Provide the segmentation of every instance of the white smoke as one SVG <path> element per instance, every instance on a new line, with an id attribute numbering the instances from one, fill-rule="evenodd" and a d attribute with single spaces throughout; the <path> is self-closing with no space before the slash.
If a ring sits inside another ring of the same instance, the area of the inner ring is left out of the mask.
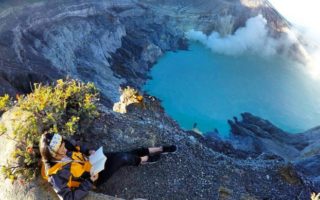
<path id="1" fill-rule="evenodd" d="M 279 39 L 275 39 L 269 36 L 268 33 L 267 21 L 262 15 L 258 15 L 247 20 L 245 27 L 242 27 L 236 30 L 234 34 L 230 35 L 222 36 L 217 32 L 213 32 L 208 36 L 201 32 L 202 31 L 191 30 L 186 33 L 186 37 L 191 40 L 199 41 L 211 49 L 213 52 L 218 53 L 229 55 L 253 54 L 265 56 L 271 56 L 277 54 L 279 48 L 285 49 L 284 46 L 288 47 L 295 42 L 293 38 L 283 36 Z"/>

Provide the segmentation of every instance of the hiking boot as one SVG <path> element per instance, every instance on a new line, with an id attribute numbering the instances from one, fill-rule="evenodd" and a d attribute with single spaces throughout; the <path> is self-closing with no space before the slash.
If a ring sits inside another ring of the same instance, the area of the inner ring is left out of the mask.
<path id="1" fill-rule="evenodd" d="M 178 148 L 174 145 L 165 145 L 167 146 L 162 146 L 163 150 L 162 154 L 172 153 L 176 151 L 177 149 Z"/>
<path id="2" fill-rule="evenodd" d="M 159 161 L 161 156 L 159 155 L 161 154 L 157 154 L 155 155 L 150 155 L 148 156 L 148 160 L 144 162 L 140 163 L 143 164 L 151 164 L 156 162 Z"/>

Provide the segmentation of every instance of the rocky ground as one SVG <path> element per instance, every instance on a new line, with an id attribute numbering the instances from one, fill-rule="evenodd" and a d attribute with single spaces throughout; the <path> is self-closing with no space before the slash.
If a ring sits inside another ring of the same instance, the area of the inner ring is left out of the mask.
<path id="1" fill-rule="evenodd" d="M 184 131 L 170 118 L 165 113 L 157 99 L 145 95 L 145 108 L 131 106 L 126 114 L 115 113 L 111 110 L 112 104 L 119 99 L 119 85 L 130 85 L 141 88 L 148 76 L 147 71 L 166 50 L 187 49 L 187 42 L 184 38 L 184 31 L 194 28 L 209 33 L 214 30 L 224 34 L 231 33 L 244 24 L 249 17 L 262 13 L 268 20 L 271 32 L 275 37 L 278 29 L 287 24 L 263 1 L 237 0 L 206 1 L 202 0 L 162 0 L 144 0 L 90 1 L 61 0 L 57 1 L 42 1 L 4 9 L 0 13 L 0 75 L 1 93 L 13 94 L 30 92 L 32 82 L 50 82 L 58 78 L 68 76 L 86 81 L 94 81 L 102 93 L 101 117 L 97 119 L 88 133 L 80 138 L 83 142 L 91 144 L 93 148 L 102 145 L 109 151 L 124 151 L 143 146 L 155 146 L 165 144 L 176 144 L 179 150 L 174 154 L 164 155 L 157 164 L 123 168 L 112 177 L 98 192 L 126 199 L 138 198 L 153 199 L 309 199 L 311 191 L 320 192 L 319 179 L 319 128 L 312 129 L 304 133 L 291 135 L 277 128 L 267 121 L 246 112 L 242 120 L 235 119 L 229 122 L 231 129 L 231 136 L 229 140 L 223 140 L 215 135 L 203 136 L 191 131 Z M 0 187 L 4 199 L 49 199 L 55 197 L 46 193 L 47 189 L 38 186 L 44 182 L 36 182 L 26 186 L 8 186 L 7 182 L 1 181 Z M 92 193 L 89 199 L 109 198 Z"/>
<path id="2" fill-rule="evenodd" d="M 110 151 L 118 151 L 129 150 L 141 146 L 155 146 L 174 143 L 178 145 L 178 151 L 174 154 L 165 155 L 157 164 L 135 167 L 128 167 L 124 168 L 114 175 L 99 191 L 129 199 L 140 197 L 150 199 L 296 199 L 308 199 L 309 193 L 313 188 L 301 170 L 296 169 L 296 164 L 276 154 L 265 151 L 261 152 L 251 149 L 242 150 L 227 141 L 219 141 L 218 139 L 208 138 L 191 131 L 187 132 L 180 129 L 177 124 L 164 113 L 157 101 L 149 99 L 150 103 L 146 108 L 132 107 L 127 114 L 117 114 L 104 107 L 104 114 L 95 125 L 84 140 L 97 142 L 94 146 L 104 145 Z M 253 121 L 241 122 L 243 126 L 255 123 L 258 120 L 264 122 L 260 118 L 252 116 Z M 254 134 L 257 140 L 263 138 L 261 131 L 256 131 Z M 265 127 L 261 124 L 257 129 Z"/>

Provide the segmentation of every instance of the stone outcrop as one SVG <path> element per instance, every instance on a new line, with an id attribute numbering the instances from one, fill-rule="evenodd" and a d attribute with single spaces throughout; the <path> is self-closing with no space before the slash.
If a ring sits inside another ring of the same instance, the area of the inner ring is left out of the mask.
<path id="1" fill-rule="evenodd" d="M 298 160 L 303 159 L 319 154 L 320 150 L 319 148 L 320 138 L 320 127 L 316 127 L 312 129 L 308 130 L 303 133 L 294 134 L 286 132 L 278 128 L 271 123 L 267 120 L 262 119 L 249 113 L 243 113 L 241 122 L 236 119 L 233 121 L 229 120 L 232 135 L 230 139 L 233 143 L 236 148 L 249 152 L 263 153 L 261 152 L 277 155 L 288 161 Z"/>
<path id="2" fill-rule="evenodd" d="M 316 127 L 301 133 L 291 134 L 293 133 L 288 133 L 278 128 L 268 121 L 260 118 L 249 113 L 243 113 L 241 122 L 235 118 L 234 121 L 228 120 L 231 128 L 231 135 L 226 144 L 231 144 L 234 149 L 238 150 L 244 154 L 253 158 L 272 159 L 283 160 L 283 161 L 291 164 L 294 169 L 295 173 L 300 174 L 305 180 L 303 181 L 310 183 L 314 191 L 320 191 L 320 173 L 319 169 L 320 163 L 319 157 L 320 149 L 320 127 Z"/>

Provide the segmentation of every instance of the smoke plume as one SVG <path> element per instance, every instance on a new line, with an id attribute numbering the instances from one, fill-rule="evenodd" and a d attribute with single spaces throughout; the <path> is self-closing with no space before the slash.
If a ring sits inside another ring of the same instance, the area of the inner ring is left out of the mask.
<path id="1" fill-rule="evenodd" d="M 247 19 L 245 26 L 238 29 L 231 35 L 222 36 L 217 32 L 213 32 L 208 36 L 201 32 L 202 31 L 191 30 L 186 33 L 186 37 L 191 40 L 199 41 L 211 49 L 213 52 L 222 54 L 231 55 L 252 54 L 266 56 L 271 56 L 277 54 L 280 48 L 283 50 L 287 47 L 291 46 L 294 42 L 294 38 L 290 38 L 286 35 L 281 37 L 277 39 L 271 38 L 268 34 L 267 20 L 261 15 Z"/>

